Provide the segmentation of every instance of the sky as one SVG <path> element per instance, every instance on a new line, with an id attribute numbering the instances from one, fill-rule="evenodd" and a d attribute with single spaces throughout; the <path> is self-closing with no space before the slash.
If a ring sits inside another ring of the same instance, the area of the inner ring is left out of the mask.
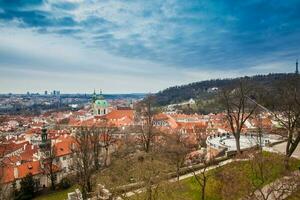
<path id="1" fill-rule="evenodd" d="M 185 84 L 197 81 L 220 78 L 228 78 L 249 75 L 288 72 L 295 72 L 295 60 L 300 57 L 300 0 L 0 0 L 0 93 L 9 93 L 42 92 L 46 90 L 59 90 L 63 93 L 92 93 L 94 89 L 108 93 L 156 92 L 171 86 Z"/>

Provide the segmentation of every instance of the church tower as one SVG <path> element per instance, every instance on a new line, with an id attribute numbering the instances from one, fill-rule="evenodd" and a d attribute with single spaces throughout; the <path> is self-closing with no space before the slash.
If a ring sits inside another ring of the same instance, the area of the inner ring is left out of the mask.
<path id="1" fill-rule="evenodd" d="M 296 69 L 295 74 L 298 75 L 299 74 L 298 63 L 298 58 L 296 61 Z"/>
<path id="2" fill-rule="evenodd" d="M 48 138 L 48 134 L 47 130 L 45 126 L 44 125 L 41 131 L 41 143 L 39 145 L 41 152 L 45 155 L 43 156 L 48 156 L 51 150 L 51 139 Z"/>
<path id="3" fill-rule="evenodd" d="M 96 116 L 102 116 L 108 114 L 109 110 L 108 109 L 109 105 L 108 102 L 107 102 L 102 94 L 102 91 L 100 91 L 100 95 L 98 96 L 99 97 L 95 96 L 95 101 L 93 97 L 93 100 L 92 105 L 93 111 L 93 115 Z"/>

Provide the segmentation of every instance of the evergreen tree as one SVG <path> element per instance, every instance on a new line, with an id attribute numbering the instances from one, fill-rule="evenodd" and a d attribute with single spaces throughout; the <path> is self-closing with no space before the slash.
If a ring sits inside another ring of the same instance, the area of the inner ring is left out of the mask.
<path id="1" fill-rule="evenodd" d="M 35 183 L 33 177 L 31 173 L 30 173 L 23 178 L 22 179 L 20 183 L 21 187 L 20 190 L 16 196 L 15 200 L 28 200 L 33 199 L 35 192 Z"/>

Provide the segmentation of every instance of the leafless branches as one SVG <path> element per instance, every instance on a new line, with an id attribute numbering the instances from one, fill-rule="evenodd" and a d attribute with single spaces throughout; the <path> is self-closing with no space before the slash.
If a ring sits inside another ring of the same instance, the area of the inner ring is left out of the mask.
<path id="1" fill-rule="evenodd" d="M 83 197 L 85 200 L 87 197 L 87 193 L 92 191 L 92 176 L 94 168 L 94 160 L 92 152 L 92 150 L 91 129 L 82 127 L 77 130 L 76 137 L 76 142 L 72 150 L 74 154 L 73 160 L 79 181 L 79 185 L 81 186 Z"/>
<path id="2" fill-rule="evenodd" d="M 149 95 L 138 105 L 136 110 L 137 114 L 138 125 L 137 128 L 138 132 L 140 132 L 141 136 L 141 141 L 143 148 L 146 152 L 150 152 L 152 144 L 153 144 L 156 133 L 156 131 L 154 125 L 154 116 L 156 112 L 153 105 L 154 103 L 154 96 Z"/>
<path id="3" fill-rule="evenodd" d="M 204 161 L 204 168 L 200 170 L 200 171 L 197 175 L 194 169 L 193 172 L 192 170 L 194 177 L 194 178 L 200 187 L 201 191 L 201 200 L 205 200 L 206 196 L 206 189 L 208 180 L 210 176 L 210 175 L 207 171 L 208 167 L 210 166 L 210 162 L 208 162 Z"/>
<path id="4" fill-rule="evenodd" d="M 257 107 L 257 105 L 252 103 L 249 99 L 254 92 L 254 88 L 248 83 L 244 80 L 241 80 L 236 87 L 232 87 L 224 89 L 221 93 L 220 97 L 221 103 L 225 109 L 226 115 L 227 120 L 233 135 L 236 141 L 237 153 L 239 154 L 241 153 L 240 144 L 240 136 L 245 123 L 249 118 L 253 114 Z"/>

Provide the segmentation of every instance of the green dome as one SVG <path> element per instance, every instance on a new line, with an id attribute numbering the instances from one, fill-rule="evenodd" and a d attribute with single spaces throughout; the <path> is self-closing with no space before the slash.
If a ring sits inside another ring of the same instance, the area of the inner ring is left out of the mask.
<path id="1" fill-rule="evenodd" d="M 109 105 L 107 101 L 102 99 L 98 100 L 96 100 L 95 103 L 96 106 L 103 107 L 108 107 Z"/>

